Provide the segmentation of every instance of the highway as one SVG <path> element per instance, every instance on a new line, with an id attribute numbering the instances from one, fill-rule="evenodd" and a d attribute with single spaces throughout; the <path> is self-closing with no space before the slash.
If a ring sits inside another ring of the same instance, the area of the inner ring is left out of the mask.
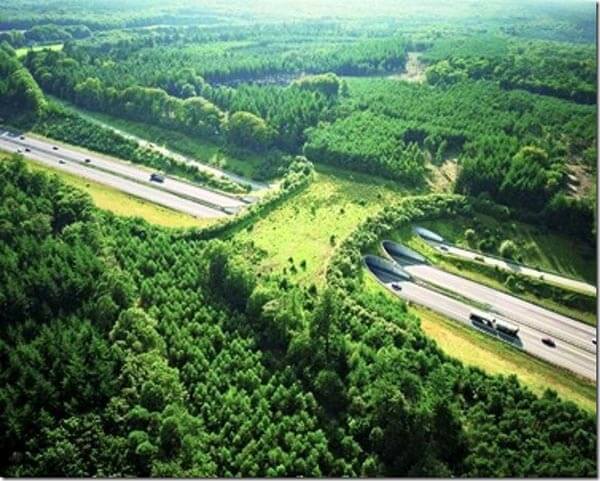
<path id="1" fill-rule="evenodd" d="M 49 166 L 108 186 L 163 206 L 201 218 L 214 218 L 227 216 L 226 212 L 209 204 L 193 200 L 193 197 L 182 197 L 171 190 L 159 188 L 149 181 L 149 173 L 145 170 L 133 168 L 137 171 L 137 178 L 122 177 L 119 173 L 112 173 L 106 170 L 92 167 L 94 163 L 112 167 L 114 162 L 90 153 L 86 154 L 71 150 L 66 151 L 62 146 L 58 151 L 52 150 L 51 144 L 35 139 L 27 139 L 23 141 L 3 131 L 0 135 L 0 148 L 13 153 L 19 148 L 24 156 Z M 120 167 L 128 165 L 117 162 L 116 172 L 121 172 Z M 89 166 L 84 161 L 86 157 L 91 159 Z M 31 152 L 24 152 L 25 144 Z M 144 180 L 138 175 L 143 172 Z"/>
<path id="2" fill-rule="evenodd" d="M 150 181 L 149 176 L 152 171 L 145 167 L 131 164 L 127 162 L 93 153 L 80 151 L 60 145 L 56 151 L 53 147 L 58 145 L 49 140 L 44 140 L 37 138 L 26 136 L 22 139 L 17 135 L 3 130 L 0 134 L 0 138 L 4 146 L 11 147 L 15 150 L 28 148 L 33 152 L 42 153 L 81 164 L 82 167 L 100 170 L 133 180 L 143 184 L 151 185 L 157 189 L 164 190 L 193 201 L 197 201 L 211 207 L 218 208 L 228 208 L 234 210 L 244 207 L 245 203 L 237 197 L 194 185 L 188 182 L 166 177 L 164 182 L 159 184 Z M 86 158 L 90 159 L 89 163 L 84 162 Z M 29 152 L 21 152 L 25 154 Z"/>
<path id="3" fill-rule="evenodd" d="M 176 160 L 196 167 L 200 170 L 211 174 L 218 178 L 223 176 L 236 183 L 249 185 L 253 191 L 258 191 L 264 189 L 271 188 L 270 184 L 257 181 L 202 163 L 161 146 L 158 146 L 142 138 L 124 131 L 106 123 L 102 122 L 91 116 L 79 113 L 88 120 L 92 122 L 114 131 L 124 137 L 135 141 L 140 145 L 157 151 Z"/>
<path id="4" fill-rule="evenodd" d="M 497 334 L 496 332 L 487 332 L 492 336 L 497 337 L 506 342 L 552 364 L 565 368 L 579 375 L 595 381 L 596 377 L 596 356 L 558 341 L 555 349 L 544 345 L 540 340 L 543 335 L 539 331 L 524 325 L 520 325 L 518 338 L 514 339 L 509 336 Z M 449 318 L 469 326 L 474 329 L 484 330 L 473 325 L 469 318 L 470 313 L 473 308 L 469 305 L 410 281 L 398 280 L 402 290 L 398 291 L 391 287 L 391 282 L 382 282 L 385 286 L 398 296 L 406 300 L 426 307 L 442 314 Z"/>
<path id="5" fill-rule="evenodd" d="M 498 334 L 495 330 L 487 330 L 488 334 L 498 337 L 529 353 L 556 365 L 563 367 L 589 379 L 596 380 L 596 345 L 591 341 L 596 335 L 595 328 L 558 314 L 509 295 L 440 270 L 423 262 L 418 254 L 413 257 L 402 257 L 399 250 L 394 249 L 399 245 L 384 240 L 384 250 L 388 256 L 406 274 L 412 277 L 408 280 L 391 272 L 378 269 L 376 263 L 370 258 L 367 266 L 380 282 L 404 299 L 424 306 L 457 321 L 462 322 L 475 329 L 486 330 L 472 323 L 469 316 L 474 307 L 469 302 L 475 302 L 488 305 L 488 311 L 493 312 L 509 322 L 519 326 L 518 338 Z M 543 337 L 551 337 L 555 342 L 557 347 L 552 348 L 540 342 Z M 440 288 L 460 295 L 460 300 L 440 292 Z M 391 289 L 391 284 L 394 280 L 400 284 L 401 290 Z"/>
<path id="6" fill-rule="evenodd" d="M 596 286 L 588 283 L 545 271 L 539 270 L 506 260 L 489 256 L 450 244 L 445 241 L 439 242 L 429 239 L 423 239 L 428 243 L 439 251 L 442 255 L 452 255 L 473 261 L 482 262 L 489 266 L 496 266 L 502 269 L 537 279 L 542 279 L 546 282 L 559 286 L 569 288 L 590 295 L 596 295 Z"/>
<path id="7" fill-rule="evenodd" d="M 595 328 L 513 296 L 444 271 L 430 265 L 408 265 L 403 268 L 415 278 L 422 281 L 457 293 L 461 296 L 489 306 L 487 310 L 495 312 L 522 325 L 526 325 L 557 340 L 565 341 L 591 353 L 596 353 L 596 346 L 591 342 L 596 334 Z"/>

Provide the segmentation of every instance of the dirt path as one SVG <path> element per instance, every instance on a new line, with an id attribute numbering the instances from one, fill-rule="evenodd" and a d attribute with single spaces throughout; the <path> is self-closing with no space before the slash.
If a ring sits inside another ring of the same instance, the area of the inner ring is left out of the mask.
<path id="1" fill-rule="evenodd" d="M 408 58 L 406 65 L 406 68 L 404 72 L 397 74 L 390 75 L 389 78 L 394 79 L 407 81 L 412 82 L 421 83 L 425 81 L 425 65 L 420 60 L 421 52 L 407 52 Z"/>

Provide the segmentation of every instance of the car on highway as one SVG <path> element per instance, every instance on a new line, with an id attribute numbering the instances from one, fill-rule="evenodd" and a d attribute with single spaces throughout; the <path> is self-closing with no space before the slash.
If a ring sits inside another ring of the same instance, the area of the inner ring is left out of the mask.
<path id="1" fill-rule="evenodd" d="M 65 161 L 61 159 L 58 160 L 59 164 L 65 164 Z"/>
<path id="2" fill-rule="evenodd" d="M 391 285 L 392 289 L 396 290 L 397 291 L 401 291 L 402 289 L 402 287 L 400 283 L 396 282 L 392 282 Z"/>
<path id="3" fill-rule="evenodd" d="M 164 177 L 162 174 L 158 173 L 155 172 L 150 175 L 150 181 L 158 182 L 159 183 L 163 183 L 164 181 Z"/>
<path id="4" fill-rule="evenodd" d="M 91 159 L 87 158 L 85 158 L 84 162 L 86 163 L 90 163 L 91 161 Z"/>
<path id="5" fill-rule="evenodd" d="M 52 149 L 54 150 L 58 150 L 58 147 L 57 146 L 53 146 Z"/>
<path id="6" fill-rule="evenodd" d="M 31 151 L 30 148 L 26 147 L 25 150 L 25 152 L 30 152 Z"/>
<path id="7" fill-rule="evenodd" d="M 546 338 L 542 338 L 542 343 L 550 347 L 556 347 L 554 340 L 548 337 L 544 337 Z"/>
<path id="8" fill-rule="evenodd" d="M 447 252 L 449 250 L 447 246 L 443 245 L 440 245 L 439 248 L 442 252 L 443 251 Z"/>
<path id="9" fill-rule="evenodd" d="M 592 343 L 596 345 L 597 345 L 597 341 L 596 338 L 592 338 Z"/>

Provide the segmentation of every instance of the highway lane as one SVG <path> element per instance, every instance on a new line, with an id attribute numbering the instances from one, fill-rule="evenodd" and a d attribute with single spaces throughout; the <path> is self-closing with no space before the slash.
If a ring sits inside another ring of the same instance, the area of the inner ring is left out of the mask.
<path id="1" fill-rule="evenodd" d="M 487 304 L 491 310 L 500 314 L 510 320 L 516 321 L 521 325 L 527 325 L 538 331 L 558 340 L 564 341 L 588 352 L 595 353 L 597 348 L 591 341 L 596 335 L 595 328 L 521 299 L 456 275 L 449 273 L 430 265 L 423 264 L 404 265 L 404 269 L 417 279 L 442 288 L 450 290 L 479 303 Z"/>
<path id="2" fill-rule="evenodd" d="M 546 282 L 560 286 L 569 288 L 591 295 L 596 295 L 596 286 L 591 284 L 544 271 L 539 270 L 512 262 L 488 256 L 455 246 L 445 242 L 439 243 L 429 240 L 425 240 L 431 245 L 437 248 L 443 254 L 449 254 L 466 259 L 482 262 L 478 259 L 484 259 L 485 264 L 493 267 L 497 266 L 501 269 L 524 275 L 538 279 L 542 279 Z"/>
<path id="3" fill-rule="evenodd" d="M 142 184 L 151 185 L 158 189 L 170 192 L 181 197 L 186 197 L 190 200 L 195 200 L 215 208 L 227 208 L 235 212 L 246 204 L 239 198 L 194 185 L 190 183 L 166 177 L 164 182 L 157 185 L 149 180 L 151 170 L 115 159 L 109 158 L 93 153 L 85 153 L 60 145 L 57 150 L 53 149 L 54 145 L 51 141 L 25 136 L 23 140 L 17 135 L 5 131 L 0 133 L 0 138 L 5 146 L 12 147 L 15 151 L 18 147 L 23 150 L 27 147 L 31 150 L 62 159 L 80 163 L 85 169 L 100 169 L 133 180 Z M 89 164 L 85 163 L 86 158 L 90 159 Z"/>
<path id="4" fill-rule="evenodd" d="M 270 184 L 257 181 L 202 163 L 161 146 L 158 146 L 142 138 L 124 131 L 90 116 L 82 114 L 87 120 L 112 130 L 118 133 L 122 136 L 135 141 L 139 144 L 162 153 L 179 161 L 196 167 L 200 170 L 213 174 L 216 177 L 222 177 L 227 178 L 234 182 L 242 184 L 246 184 L 250 186 L 252 190 L 257 191 L 271 187 Z"/>
<path id="5" fill-rule="evenodd" d="M 559 340 L 555 348 L 549 347 L 541 343 L 540 332 L 527 326 L 521 325 L 517 339 L 491 332 L 486 333 L 510 344 L 528 353 L 553 364 L 567 369 L 579 375 L 595 381 L 596 373 L 595 356 L 588 353 L 577 351 L 570 346 L 563 346 Z M 397 296 L 406 300 L 426 307 L 442 314 L 449 318 L 462 323 L 472 328 L 485 332 L 484 328 L 478 328 L 468 319 L 473 308 L 469 305 L 410 281 L 400 280 L 396 281 L 402 287 L 400 291 L 393 289 L 388 278 L 382 280 L 374 273 L 379 280 Z"/>
<path id="6" fill-rule="evenodd" d="M 60 156 L 52 155 L 32 148 L 30 152 L 23 152 L 22 155 L 56 169 L 60 170 L 101 183 L 108 186 L 163 206 L 201 218 L 217 218 L 226 216 L 225 212 L 207 206 L 152 187 L 99 170 L 86 167 L 77 162 L 67 160 L 63 163 L 59 163 Z M 0 136 L 0 149 L 4 149 L 10 152 L 14 152 L 14 144 Z"/>

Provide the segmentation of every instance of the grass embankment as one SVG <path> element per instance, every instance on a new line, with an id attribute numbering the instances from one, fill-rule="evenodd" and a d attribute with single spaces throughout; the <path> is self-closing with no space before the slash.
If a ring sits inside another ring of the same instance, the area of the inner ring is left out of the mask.
<path id="1" fill-rule="evenodd" d="M 493 375 L 497 374 L 506 375 L 515 374 L 519 380 L 537 394 L 541 394 L 548 388 L 555 390 L 563 399 L 572 401 L 590 412 L 596 413 L 596 388 L 594 384 L 565 370 L 549 364 L 514 348 L 458 323 L 447 319 L 425 308 L 412 306 L 408 311 L 420 317 L 422 330 L 430 337 L 436 341 L 438 345 L 446 354 L 459 360 L 466 365 L 476 366 Z M 383 289 L 369 274 L 364 275 L 366 289 Z M 385 289 L 389 296 L 390 302 L 398 302 L 398 298 Z"/>
<path id="2" fill-rule="evenodd" d="M 46 49 L 50 50 L 59 51 L 63 49 L 63 43 L 55 43 L 57 44 L 42 45 L 38 45 L 30 47 L 22 47 L 15 50 L 15 52 L 18 58 L 22 58 L 26 55 L 28 51 L 32 50 L 34 51 L 38 51 Z"/>
<path id="3" fill-rule="evenodd" d="M 167 227 L 201 227 L 215 221 L 214 219 L 200 219 L 150 202 L 125 193 L 102 184 L 51 168 L 28 159 L 28 163 L 32 169 L 57 175 L 62 181 L 86 192 L 90 195 L 98 208 L 110 211 L 120 216 L 129 217 L 140 217 L 151 223 Z"/>
<path id="4" fill-rule="evenodd" d="M 235 238 L 239 242 L 254 242 L 254 250 L 258 250 L 260 260 L 259 267 L 263 272 L 286 271 L 296 281 L 303 284 L 313 282 L 321 284 L 327 264 L 337 244 L 354 231 L 364 219 L 400 197 L 400 189 L 396 184 L 361 174 L 345 172 L 329 167 L 318 167 L 315 179 L 307 189 L 292 198 L 247 229 L 236 234 Z"/>
<path id="5" fill-rule="evenodd" d="M 157 126 L 135 121 L 124 119 L 101 113 L 81 109 L 68 102 L 53 97 L 53 100 L 64 107 L 73 111 L 85 118 L 120 131 L 126 134 L 137 137 L 159 146 L 194 159 L 202 163 L 223 169 L 248 178 L 252 178 L 259 168 L 262 162 L 260 155 L 249 153 L 241 153 L 234 155 L 226 151 L 218 144 Z"/>
<path id="6" fill-rule="evenodd" d="M 593 247 L 586 243 L 551 232 L 543 230 L 539 227 L 513 221 L 500 221 L 484 214 L 478 214 L 470 218 L 458 217 L 448 220 L 424 221 L 422 225 L 436 232 L 449 241 L 457 245 L 479 251 L 477 244 L 480 240 L 487 239 L 491 240 L 492 249 L 482 249 L 482 252 L 494 255 L 499 255 L 498 248 L 503 240 L 509 239 L 516 243 L 519 249 L 518 255 L 522 256 L 522 263 L 541 270 L 551 271 L 580 280 L 595 284 L 596 280 L 595 251 Z M 476 237 L 470 245 L 465 238 L 466 229 L 474 229 Z"/>
<path id="7" fill-rule="evenodd" d="M 571 317 L 591 325 L 597 325 L 597 317 L 595 308 L 589 309 L 578 308 L 574 305 L 565 305 L 560 300 L 560 296 L 553 299 L 527 289 L 516 291 L 509 288 L 501 279 L 508 275 L 501 271 L 497 272 L 488 266 L 480 265 L 475 261 L 462 260 L 442 255 L 417 236 L 413 234 L 411 226 L 405 226 L 389 236 L 394 240 L 402 243 L 425 255 L 438 267 L 442 269 L 515 296 L 566 316 Z M 527 242 L 533 246 L 529 250 L 537 253 L 538 258 L 543 258 L 547 260 L 545 267 L 549 264 L 554 267 L 560 266 L 563 274 L 567 263 L 567 257 L 570 252 L 573 263 L 579 270 L 571 269 L 570 272 L 587 272 L 589 266 L 585 266 L 587 257 L 590 255 L 587 244 L 573 241 L 552 233 L 546 234 L 536 233 L 533 227 L 520 224 L 514 238 L 519 243 Z M 465 231 L 463 222 L 467 223 L 472 221 L 454 217 L 451 221 L 441 220 L 422 222 L 418 224 L 430 229 L 441 235 L 449 241 L 468 247 L 467 243 L 455 233 Z M 568 296 L 571 291 L 555 287 L 555 291 Z M 550 236 L 556 243 L 549 242 L 543 235 Z M 538 264 L 532 264 L 536 267 L 542 267 Z M 570 251 L 566 248 L 570 245 Z"/>

